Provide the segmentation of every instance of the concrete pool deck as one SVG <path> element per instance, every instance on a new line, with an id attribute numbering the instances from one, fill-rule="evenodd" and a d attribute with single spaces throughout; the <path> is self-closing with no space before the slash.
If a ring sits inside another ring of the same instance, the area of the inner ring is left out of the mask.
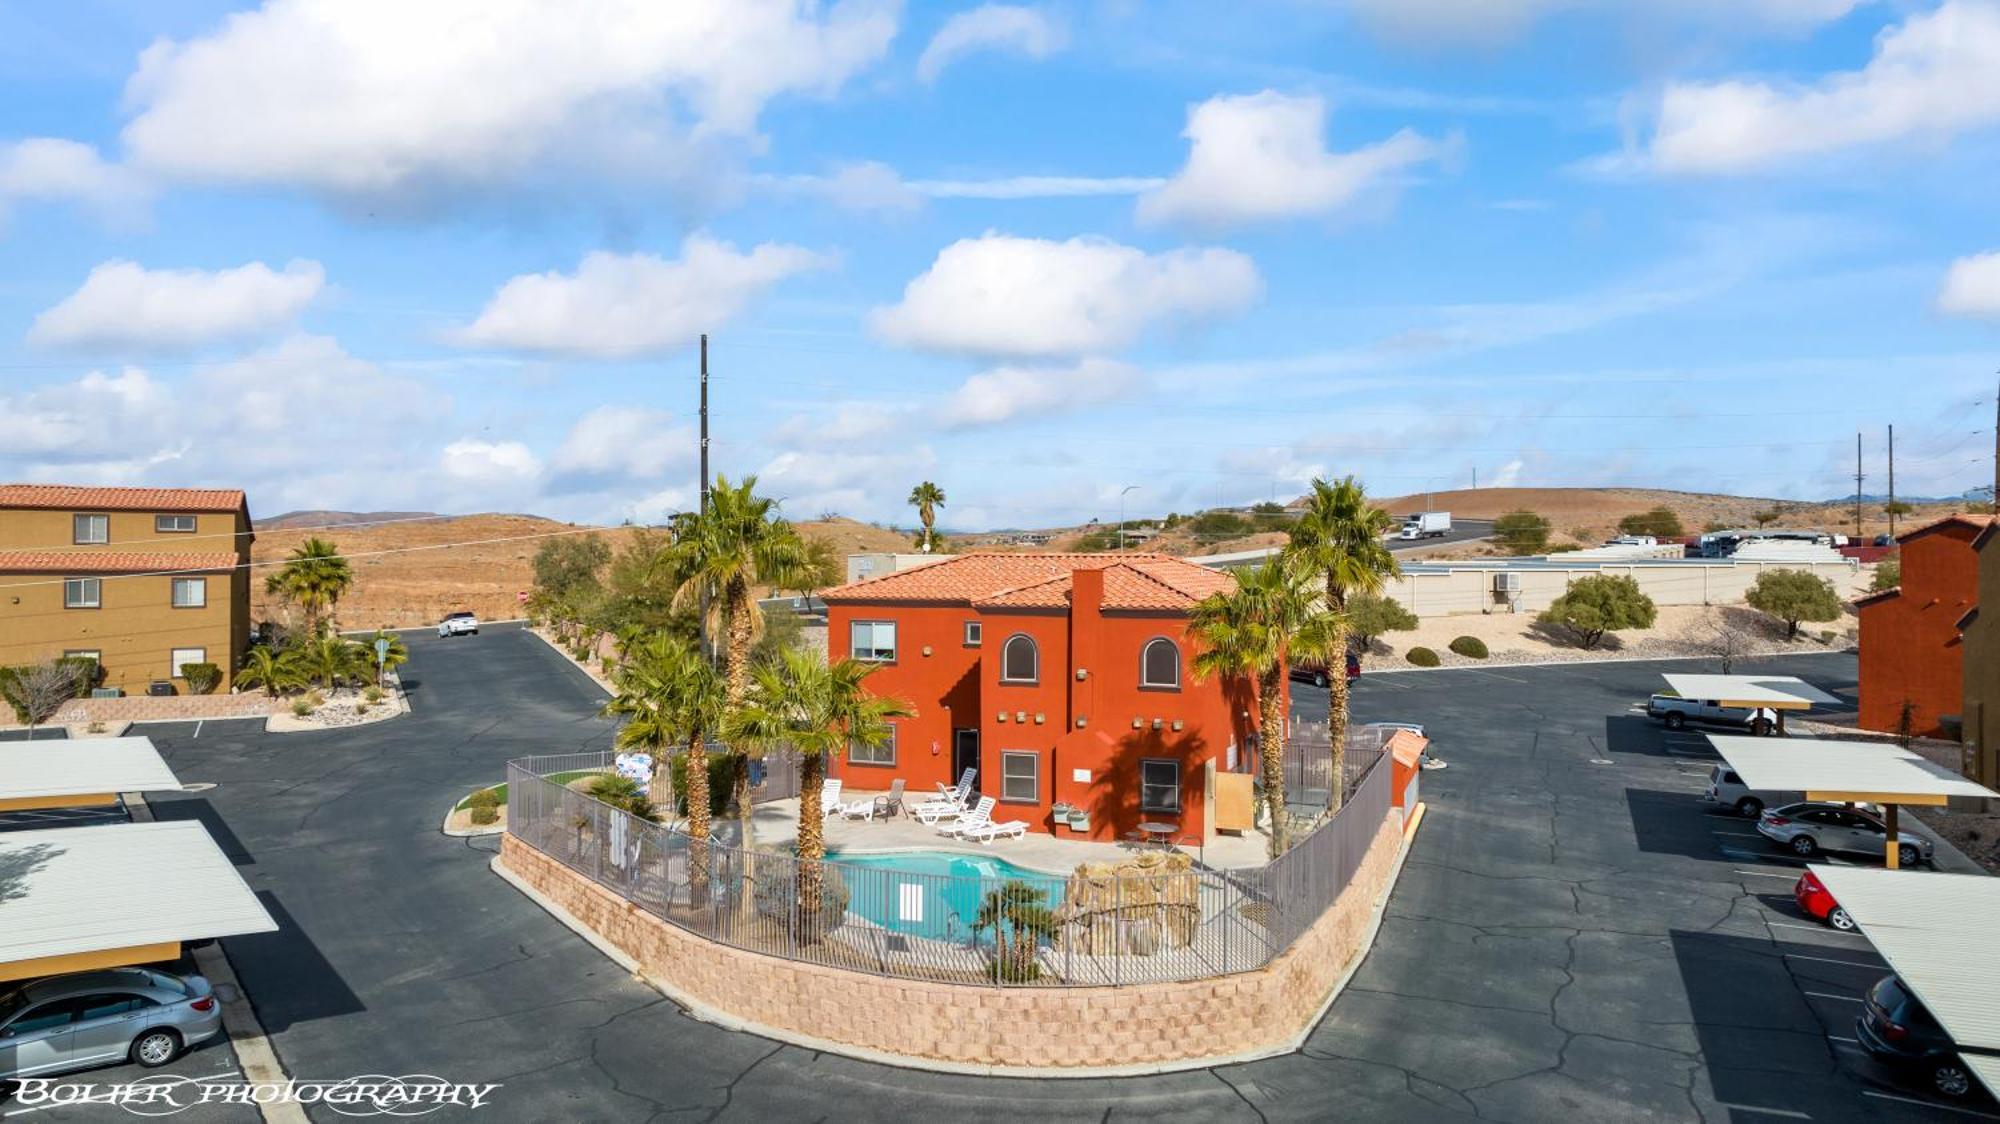
<path id="1" fill-rule="evenodd" d="M 1104 843 L 1053 837 L 1033 830 L 1020 839 L 1003 839 L 990 843 L 967 842 L 940 835 L 936 829 L 901 814 L 887 819 L 859 820 L 836 817 L 827 821 L 825 834 L 827 850 L 858 854 L 921 850 L 994 858 L 1035 871 L 1066 876 L 1081 862 L 1117 862 L 1139 851 L 1158 849 L 1152 844 Z M 1207 847 L 1191 843 L 1178 848 L 1212 869 L 1252 869 L 1266 865 L 1267 837 L 1260 831 L 1235 836 L 1219 834 Z M 798 799 L 791 798 L 757 806 L 752 819 L 752 831 L 758 845 L 785 848 L 796 839 Z M 857 800 L 882 794 L 850 789 L 842 799 Z M 995 818 L 1003 823 L 1010 817 L 996 811 Z"/>

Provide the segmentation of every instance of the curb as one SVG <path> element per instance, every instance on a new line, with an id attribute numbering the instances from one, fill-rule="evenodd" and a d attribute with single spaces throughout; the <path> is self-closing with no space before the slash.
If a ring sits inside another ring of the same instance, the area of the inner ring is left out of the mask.
<path id="1" fill-rule="evenodd" d="M 1373 947 L 1410 850 L 1413 823 L 1406 823 L 1394 862 L 1382 888 L 1370 908 L 1369 925 L 1355 953 L 1311 1018 L 1294 1034 L 1275 1046 L 1220 1056 L 1125 1066 L 1051 1068 L 953 1063 L 879 1051 L 767 1026 L 720 1011 L 641 971 L 636 961 L 554 902 L 541 895 L 502 863 L 498 853 L 488 862 L 491 871 L 616 964 L 675 1003 L 692 1018 L 727 1029 L 818 1052 L 833 1054 L 899 1069 L 981 1077 L 1082 1079 L 1134 1077 L 1213 1069 L 1296 1053 L 1322 1022 L 1330 1008 L 1361 968 Z"/>
<path id="2" fill-rule="evenodd" d="M 1364 668 L 1361 680 L 1373 675 L 1503 669 L 1510 670 L 1526 670 L 1609 664 L 1702 661 L 1719 660 L 1715 655 L 1687 655 L 1683 656 L 1634 656 L 1568 660 L 1552 660 L 1515 663 L 1484 662 L 1473 664 L 1460 664 L 1430 668 L 1410 666 L 1400 667 Z M 1751 663 L 1759 660 L 1821 655 L 1854 654 L 1855 649 L 1846 647 L 1826 647 L 1815 650 L 1783 651 L 1735 657 L 1738 663 Z"/>

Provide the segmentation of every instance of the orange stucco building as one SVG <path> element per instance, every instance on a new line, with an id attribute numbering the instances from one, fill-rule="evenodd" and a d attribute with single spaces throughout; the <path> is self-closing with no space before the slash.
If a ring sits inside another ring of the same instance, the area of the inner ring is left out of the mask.
<path id="1" fill-rule="evenodd" d="M 919 797 L 976 767 L 978 791 L 999 800 L 994 819 L 1026 821 L 1033 831 L 1104 841 L 1120 839 L 1143 821 L 1178 824 L 1181 838 L 1205 838 L 1211 831 L 1213 773 L 1251 771 L 1254 695 L 1248 684 L 1193 677 L 1188 611 L 1202 598 L 1235 586 L 1229 574 L 1163 555 L 975 554 L 962 555 L 827 590 L 830 653 L 880 663 L 868 682 L 873 692 L 909 701 L 917 715 L 896 721 L 894 743 L 879 751 L 851 750 L 838 767 L 845 784 L 858 789 L 884 790 L 898 777 Z M 1059 802 L 1087 812 L 1087 825 L 1079 830 L 1052 813 Z"/>
<path id="2" fill-rule="evenodd" d="M 1910 732 L 1920 736 L 1943 736 L 1942 718 L 1963 714 L 1963 653 L 1960 622 L 1978 604 L 1978 556 L 1972 545 L 1989 521 L 1954 515 L 1900 535 L 1901 586 L 1857 601 L 1860 629 L 1860 725 L 1867 729 L 1898 732 L 1906 702 L 1910 708 Z"/>

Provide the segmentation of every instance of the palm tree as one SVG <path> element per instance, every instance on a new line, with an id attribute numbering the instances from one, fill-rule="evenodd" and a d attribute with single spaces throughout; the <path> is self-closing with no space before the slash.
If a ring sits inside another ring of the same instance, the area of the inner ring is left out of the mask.
<path id="1" fill-rule="evenodd" d="M 302 644 L 287 654 L 302 674 L 311 681 L 323 684 L 330 689 L 338 686 L 344 680 L 367 675 L 372 655 L 364 656 L 360 646 L 336 634 L 323 634 Z"/>
<path id="2" fill-rule="evenodd" d="M 748 690 L 752 647 L 763 623 L 753 595 L 755 585 L 796 588 L 799 570 L 806 562 L 806 548 L 792 525 L 777 515 L 777 501 L 755 495 L 756 477 L 745 477 L 740 485 L 731 485 L 726 476 L 718 475 L 705 512 L 684 514 L 676 521 L 671 563 L 681 580 L 674 597 L 675 608 L 687 609 L 706 601 L 711 629 L 720 628 L 726 637 L 723 650 L 726 704 L 730 710 L 742 705 Z M 736 763 L 732 787 L 742 833 L 741 846 L 750 849 L 749 747 L 731 746 Z"/>
<path id="3" fill-rule="evenodd" d="M 801 939 L 810 942 L 819 939 L 823 905 L 824 812 L 822 798 L 827 758 L 850 744 L 877 748 L 891 738 L 890 718 L 914 715 L 914 709 L 903 700 L 872 695 L 864 682 L 878 667 L 845 657 L 828 662 L 812 649 L 795 648 L 784 651 L 776 663 L 757 666 L 749 699 L 728 718 L 732 739 L 790 746 L 799 755 L 800 790 L 797 837 L 797 911 Z"/>
<path id="4" fill-rule="evenodd" d="M 947 497 L 938 485 L 929 481 L 924 481 L 912 489 L 907 502 L 917 508 L 923 531 L 920 548 L 926 553 L 931 552 L 935 543 L 934 528 L 937 509 L 945 505 Z"/>
<path id="5" fill-rule="evenodd" d="M 293 550 L 284 564 L 266 578 L 266 592 L 288 599 L 305 612 L 309 634 L 317 636 L 338 600 L 353 584 L 352 568 L 331 541 L 311 536 Z"/>
<path id="6" fill-rule="evenodd" d="M 1288 658 L 1322 655 L 1333 634 L 1310 576 L 1281 556 L 1264 565 L 1237 572 L 1238 584 L 1234 591 L 1214 594 L 1198 603 L 1191 612 L 1190 631 L 1200 646 L 1192 665 L 1198 678 L 1218 676 L 1255 682 L 1259 702 L 1258 741 L 1272 858 L 1287 849 L 1283 760 L 1285 737 L 1284 688 Z"/>
<path id="7" fill-rule="evenodd" d="M 655 631 L 629 637 L 612 672 L 613 695 L 603 708 L 603 714 L 627 718 L 616 734 L 615 743 L 620 749 L 643 749 L 663 766 L 673 746 L 685 745 L 685 798 L 687 807 L 693 903 L 707 903 L 707 841 L 711 834 L 709 778 L 706 739 L 718 732 L 726 705 L 722 678 L 695 641 L 668 631 Z"/>
<path id="8" fill-rule="evenodd" d="M 284 691 L 305 686 L 306 679 L 291 651 L 261 643 L 249 649 L 234 681 L 241 686 L 263 688 L 269 697 L 276 698 Z"/>
<path id="9" fill-rule="evenodd" d="M 1329 811 L 1338 811 L 1344 797 L 1345 737 L 1349 714 L 1349 688 L 1344 666 L 1350 637 L 1347 608 L 1350 595 L 1380 593 L 1388 578 L 1400 575 L 1400 568 L 1384 537 L 1395 523 L 1387 511 L 1370 503 L 1361 484 L 1352 475 L 1333 483 L 1315 478 L 1305 506 L 1292 527 L 1284 554 L 1302 569 L 1324 581 L 1325 607 L 1331 615 L 1329 643 L 1329 733 L 1334 781 L 1330 786 Z"/>
<path id="10" fill-rule="evenodd" d="M 1047 905 L 1047 893 L 1033 884 L 1022 880 L 1010 879 L 986 894 L 972 925 L 975 934 L 992 928 L 995 939 L 994 979 L 1004 982 L 1027 982 L 1040 977 L 1040 968 L 1036 956 L 1041 938 L 1055 933 L 1060 926 L 1056 915 Z"/>
<path id="11" fill-rule="evenodd" d="M 380 673 L 393 670 L 408 662 L 409 654 L 407 647 L 399 635 L 384 629 L 379 629 L 363 643 L 363 653 L 370 666 L 376 669 L 378 681 Z M 376 656 L 377 645 L 387 641 L 379 663 Z"/>

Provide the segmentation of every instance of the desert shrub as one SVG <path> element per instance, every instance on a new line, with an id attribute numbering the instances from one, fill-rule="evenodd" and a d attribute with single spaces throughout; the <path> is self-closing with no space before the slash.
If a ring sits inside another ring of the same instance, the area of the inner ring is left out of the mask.
<path id="1" fill-rule="evenodd" d="M 1657 618 L 1657 607 L 1632 578 L 1624 576 L 1592 575 L 1576 580 L 1537 617 L 1538 623 L 1567 635 L 1582 648 L 1594 650 L 1608 632 L 1626 629 L 1651 627 Z"/>
<path id="2" fill-rule="evenodd" d="M 1251 533 L 1256 527 L 1251 520 L 1237 513 L 1225 511 L 1208 511 L 1194 517 L 1191 521 L 1191 529 L 1197 536 L 1210 539 L 1238 537 Z"/>
<path id="3" fill-rule="evenodd" d="M 816 926 L 806 926 L 803 918 L 795 917 L 797 897 L 797 860 L 791 853 L 769 851 L 770 861 L 759 863 L 753 899 L 758 914 L 779 925 L 789 927 L 798 922 L 798 927 L 822 934 L 830 933 L 843 923 L 852 894 L 842 876 L 840 863 L 821 860 L 821 906 Z"/>
<path id="4" fill-rule="evenodd" d="M 1378 637 L 1387 632 L 1412 630 L 1418 627 L 1418 617 L 1393 598 L 1380 594 L 1364 593 L 1351 596 L 1346 604 L 1351 634 L 1361 647 L 1366 648 Z"/>
<path id="5" fill-rule="evenodd" d="M 1489 655 L 1488 647 L 1480 638 L 1472 636 L 1460 636 L 1453 639 L 1448 646 L 1449 650 L 1464 657 L 1474 659 L 1486 659 Z"/>
<path id="6" fill-rule="evenodd" d="M 363 690 L 362 697 L 364 701 L 372 705 L 382 702 L 385 696 L 381 688 L 374 686 L 369 686 Z"/>
<path id="7" fill-rule="evenodd" d="M 499 810 L 497 806 L 491 805 L 472 805 L 469 812 L 469 821 L 475 825 L 486 826 L 496 823 L 499 818 Z"/>
<path id="8" fill-rule="evenodd" d="M 468 798 L 466 803 L 469 810 L 471 822 L 480 825 L 487 825 L 497 822 L 501 803 L 497 789 L 488 788 L 476 791 Z"/>
<path id="9" fill-rule="evenodd" d="M 1684 530 L 1678 515 L 1664 504 L 1645 512 L 1628 515 L 1620 520 L 1618 526 L 1622 534 L 1644 536 L 1648 535 L 1663 539 L 1684 536 Z"/>
<path id="10" fill-rule="evenodd" d="M 1784 569 L 1762 571 L 1744 597 L 1751 607 L 1787 625 L 1787 639 L 1796 638 L 1801 621 L 1819 622 L 1837 620 L 1843 612 L 1844 604 L 1830 581 L 1807 571 Z"/>
<path id="11" fill-rule="evenodd" d="M 1550 521 L 1532 511 L 1518 510 L 1504 514 L 1493 522 L 1493 536 L 1497 543 L 1509 553 L 1516 555 L 1531 555 L 1542 551 L 1547 545 L 1551 531 Z"/>
<path id="12" fill-rule="evenodd" d="M 1439 667 L 1442 663 L 1439 655 L 1433 650 L 1427 647 L 1412 647 L 1406 654 L 1406 661 L 1415 666 L 1429 668 Z"/>
<path id="13" fill-rule="evenodd" d="M 210 693 L 219 685 L 221 678 L 221 670 L 216 664 L 207 662 L 181 664 L 180 672 L 191 694 L 202 695 Z"/>
<path id="14" fill-rule="evenodd" d="M 101 672 L 94 659 L 66 657 L 42 664 L 19 667 L 0 667 L 0 698 L 9 704 L 19 722 L 32 727 L 50 719 L 63 703 L 84 693 Z"/>
<path id="15" fill-rule="evenodd" d="M 291 704 L 291 712 L 296 716 L 302 718 L 309 716 L 317 709 L 317 705 L 312 700 L 311 696 L 295 699 Z"/>
<path id="16" fill-rule="evenodd" d="M 1900 561 L 1894 557 L 1878 562 L 1871 580 L 1870 593 L 1883 592 L 1900 586 Z"/>
<path id="17" fill-rule="evenodd" d="M 710 816 L 721 816 L 726 807 L 732 790 L 734 759 L 729 755 L 711 752 L 707 756 L 707 768 L 709 787 Z M 669 772 L 676 800 L 676 815 L 687 816 L 687 760 L 684 754 L 678 754 L 669 759 Z"/>

